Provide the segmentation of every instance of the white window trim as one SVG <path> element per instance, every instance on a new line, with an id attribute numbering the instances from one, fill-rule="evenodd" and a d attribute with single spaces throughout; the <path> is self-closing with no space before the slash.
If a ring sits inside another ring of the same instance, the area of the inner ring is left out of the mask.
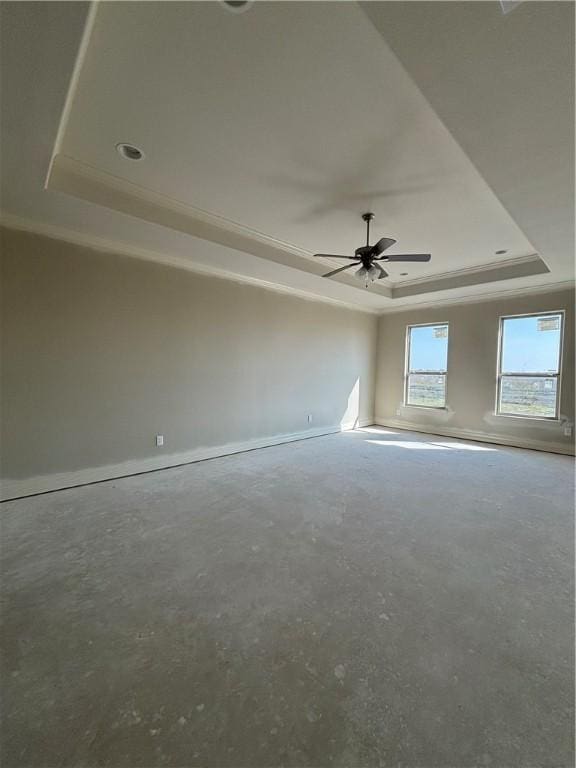
<path id="1" fill-rule="evenodd" d="M 446 411 L 448 408 L 448 377 L 450 346 L 450 325 L 448 321 L 414 324 L 407 324 L 406 329 L 405 356 L 404 371 L 404 386 L 403 407 L 407 408 L 422 409 L 428 411 Z M 409 369 L 410 357 L 410 333 L 412 328 L 425 327 L 436 327 L 438 326 L 446 326 L 448 330 L 447 359 L 445 372 L 431 371 L 418 371 L 418 373 L 426 375 L 443 375 L 445 378 L 445 401 L 443 406 L 434 406 L 416 405 L 408 403 L 408 387 L 410 371 Z"/>
<path id="2" fill-rule="evenodd" d="M 564 344 L 565 309 L 535 312 L 499 316 L 498 348 L 496 375 L 496 386 L 494 415 L 500 418 L 511 419 L 518 419 L 524 421 L 535 421 L 552 423 L 561 421 L 560 414 L 561 391 Z M 537 416 L 507 413 L 500 411 L 500 398 L 502 374 L 501 369 L 504 320 L 526 317 L 542 317 L 561 315 L 561 329 L 560 336 L 558 370 L 556 374 L 544 373 L 524 373 L 504 374 L 504 376 L 521 376 L 551 378 L 557 378 L 555 416 Z"/>

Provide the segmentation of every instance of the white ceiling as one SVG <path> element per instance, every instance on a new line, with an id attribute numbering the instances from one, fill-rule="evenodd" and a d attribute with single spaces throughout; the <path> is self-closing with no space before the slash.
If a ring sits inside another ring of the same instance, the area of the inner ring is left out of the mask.
<path id="1" fill-rule="evenodd" d="M 461 91 L 468 80 L 476 89 L 485 67 L 493 68 L 476 45 L 472 70 L 467 52 L 459 51 L 468 79 L 443 76 L 445 100 L 451 93 L 451 79 L 460 88 L 457 109 L 440 109 L 431 97 L 426 57 L 414 57 L 409 34 L 413 26 L 421 55 L 429 47 L 437 70 L 446 57 L 456 66 L 452 47 L 420 40 L 437 18 L 446 27 L 446 3 L 427 3 L 428 24 L 422 25 L 406 3 L 369 3 L 368 14 L 355 3 L 257 3 L 244 14 L 231 14 L 219 2 L 160 3 L 101 3 L 84 26 L 89 6 L 79 3 L 3 3 L 3 140 L 2 207 L 5 221 L 171 263 L 260 282 L 381 312 L 403 306 L 557 285 L 573 279 L 572 253 L 540 233 L 522 202 L 539 202 L 539 223 L 551 229 L 574 193 L 564 183 L 553 200 L 541 198 L 542 186 L 562 183 L 556 163 L 547 178 L 541 155 L 562 150 L 544 134 L 525 158 L 519 199 L 506 210 L 497 195 L 507 180 L 506 157 L 511 155 L 510 169 L 518 173 L 518 158 L 501 149 L 517 140 L 525 150 L 530 125 L 502 120 L 502 89 L 513 88 L 515 108 L 539 115 L 537 92 L 546 86 L 574 83 L 567 62 L 533 61 L 528 54 L 518 63 L 522 42 L 544 25 L 548 38 L 564 34 L 566 16 L 520 18 L 523 5 L 504 18 L 497 3 L 472 3 L 488 10 L 472 16 L 455 1 L 451 23 L 459 37 L 497 27 L 500 59 L 512 50 L 515 75 L 480 91 L 482 110 Z M 390 279 L 365 290 L 348 277 L 325 280 L 318 276 L 332 264 L 320 265 L 310 257 L 315 251 L 349 253 L 365 239 L 360 213 L 368 209 L 377 213 L 372 236 L 390 235 L 398 240 L 393 252 L 432 252 L 428 265 L 389 265 Z M 494 135 L 493 119 L 476 128 L 477 148 L 453 130 L 454 115 L 490 114 L 492 105 L 498 108 L 500 136 Z M 134 164 L 121 158 L 114 149 L 118 141 L 130 141 L 145 150 L 145 160 Z M 495 180 L 476 159 L 475 147 L 501 171 Z M 557 118 L 570 136 L 570 118 L 558 102 Z M 540 170 L 537 181 L 525 170 L 535 162 Z M 558 132 L 556 119 L 537 126 Z M 42 186 L 51 160 L 53 164 L 47 191 Z"/>
<path id="2" fill-rule="evenodd" d="M 575 120 L 574 105 L 575 30 L 573 2 L 526 1 L 504 16 L 500 13 L 497 3 L 483 2 L 366 2 L 362 6 L 449 130 L 557 277 L 574 278 L 574 178 Z"/>

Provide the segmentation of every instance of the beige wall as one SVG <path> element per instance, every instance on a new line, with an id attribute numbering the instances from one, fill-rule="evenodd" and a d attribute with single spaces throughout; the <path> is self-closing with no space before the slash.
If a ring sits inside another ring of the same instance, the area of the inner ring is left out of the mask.
<path id="1" fill-rule="evenodd" d="M 31 234 L 4 229 L 2 233 L 2 476 L 17 479 L 76 470 L 279 435 L 329 429 L 359 417 L 365 424 L 373 420 L 377 317 L 256 287 L 88 249 Z M 165 448 L 155 448 L 155 434 L 165 435 Z"/>
<path id="2" fill-rule="evenodd" d="M 112 476 L 173 463 L 172 456 L 185 460 L 227 448 L 293 434 L 318 434 L 352 424 L 357 417 L 364 424 L 373 422 L 375 390 L 377 422 L 449 434 L 490 437 L 514 443 L 568 449 L 574 440 L 564 435 L 563 424 L 493 415 L 499 315 L 566 309 L 561 418 L 574 423 L 574 293 L 568 291 L 387 315 L 382 318 L 251 286 L 93 250 L 26 233 L 1 228 L 2 363 L 0 385 L 1 444 L 3 485 L 29 492 Z M 406 324 L 449 321 L 448 410 L 438 412 L 402 406 Z M 165 447 L 155 447 L 155 434 L 165 435 Z"/>
<path id="3" fill-rule="evenodd" d="M 499 324 L 500 316 L 562 309 L 566 311 L 564 342 L 563 373 L 561 385 L 561 418 L 574 423 L 574 291 L 567 291 L 508 298 L 489 302 L 464 304 L 384 315 L 379 322 L 378 359 L 376 398 L 376 419 L 378 423 L 407 427 L 414 426 L 434 432 L 452 434 L 471 432 L 522 445 L 531 442 L 535 447 L 568 448 L 573 444 L 573 437 L 564 436 L 564 423 L 499 416 L 494 415 Z M 447 384 L 447 411 L 441 411 L 403 406 L 406 327 L 410 324 L 444 322 L 449 321 L 448 379 Z"/>

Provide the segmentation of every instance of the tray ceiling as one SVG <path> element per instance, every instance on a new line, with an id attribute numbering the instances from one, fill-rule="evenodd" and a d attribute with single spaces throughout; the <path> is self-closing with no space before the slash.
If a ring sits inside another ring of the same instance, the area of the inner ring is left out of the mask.
<path id="1" fill-rule="evenodd" d="M 45 16 L 44 37 L 36 30 L 38 49 L 27 73 L 37 88 L 49 67 L 59 71 L 50 115 L 42 115 L 54 138 L 26 182 L 32 187 L 51 168 L 46 192 L 36 189 L 25 205 L 24 182 L 3 197 L 3 208 L 9 215 L 40 220 L 45 227 L 70 228 L 161 260 L 292 289 L 374 310 L 432 301 L 493 294 L 497 290 L 530 289 L 571 279 L 569 267 L 557 259 L 551 272 L 546 252 L 529 239 L 495 193 L 443 121 L 400 59 L 407 41 L 393 36 L 394 47 L 385 38 L 386 25 L 355 3 L 256 3 L 244 14 L 230 14 L 219 2 L 151 3 L 103 3 L 91 9 L 78 3 L 22 4 L 29 9 L 3 12 L 23 43 L 35 18 Z M 398 240 L 395 252 L 432 252 L 430 264 L 389 265 L 390 278 L 365 290 L 348 275 L 325 281 L 318 276 L 333 265 L 310 258 L 315 251 L 349 253 L 364 241 L 364 227 L 359 215 L 366 210 L 375 211 L 374 237 L 391 236 Z M 141 147 L 146 156 L 139 162 L 125 160 L 115 149 L 120 141 Z M 34 104 L 19 98 L 15 88 L 11 103 L 32 118 Z M 13 77 L 24 81 L 27 71 L 18 71 L 13 60 Z M 369 3 L 382 9 L 407 3 Z M 524 11 L 521 6 L 506 18 L 506 24 Z M 7 57 L 19 57 L 14 44 Z M 58 52 L 50 43 L 59 38 Z"/>

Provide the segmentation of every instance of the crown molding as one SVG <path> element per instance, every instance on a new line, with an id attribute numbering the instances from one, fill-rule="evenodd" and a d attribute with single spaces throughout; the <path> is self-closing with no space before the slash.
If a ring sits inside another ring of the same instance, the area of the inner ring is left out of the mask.
<path id="1" fill-rule="evenodd" d="M 522 256 L 516 257 L 474 265 L 423 277 L 398 282 L 392 286 L 396 289 L 412 286 L 426 285 L 427 283 L 459 277 L 504 268 L 527 264 L 536 261 L 542 261 L 541 257 L 536 252 Z"/>
<path id="2" fill-rule="evenodd" d="M 208 211 L 184 203 L 180 201 L 136 184 L 63 154 L 58 154 L 53 157 L 45 189 L 65 193 L 94 204 L 158 225 L 239 251 L 319 277 L 323 276 L 326 267 L 312 258 L 312 253 L 297 246 Z M 336 282 L 361 291 L 358 283 L 351 276 L 339 275 Z M 379 286 L 372 292 L 386 299 L 392 298 L 392 287 Z"/>
<path id="3" fill-rule="evenodd" d="M 201 228 L 211 232 L 215 230 L 278 250 L 297 257 L 309 259 L 312 253 L 295 245 L 203 209 L 186 204 L 173 198 L 133 183 L 64 154 L 55 154 L 45 187 L 77 196 L 113 209 L 119 209 L 126 213 L 197 236 L 196 230 Z M 220 242 L 212 237 L 204 236 L 204 239 Z M 172 217 L 172 222 L 165 224 L 163 220 Z M 219 244 L 229 245 L 228 238 Z M 311 261 L 307 266 L 320 266 Z M 101 199 L 105 189 L 106 200 Z M 240 250 L 246 249 L 231 245 Z"/>
<path id="4" fill-rule="evenodd" d="M 268 260 L 312 275 L 321 276 L 325 268 L 311 258 L 312 254 L 299 247 L 202 209 L 191 206 L 103 171 L 63 154 L 54 156 L 47 183 L 47 187 L 137 218 Z M 373 314 L 385 314 L 392 311 L 402 311 L 406 305 L 394 307 L 395 301 L 448 290 L 547 273 L 548 269 L 538 254 L 532 253 L 524 256 L 469 267 L 387 286 L 373 286 L 373 293 L 385 300 L 391 300 L 391 306 L 374 309 L 360 309 Z M 457 299 L 428 299 L 431 305 L 467 302 L 473 298 L 458 297 Z M 354 288 L 359 288 L 352 277 L 340 275 L 337 281 Z M 491 291 L 482 295 L 487 299 L 498 294 L 507 295 L 507 291 L 497 292 Z M 277 290 L 277 285 L 252 278 L 255 282 Z M 512 294 L 530 292 L 529 288 L 513 289 Z M 326 300 L 304 291 L 304 296 L 320 300 Z M 411 287 L 420 288 L 404 296 L 403 291 Z M 239 280 L 239 275 L 225 273 L 224 276 Z M 335 301 L 350 307 L 348 302 Z M 415 302 L 411 306 L 424 306 Z"/>
<path id="5" fill-rule="evenodd" d="M 50 175 L 54 158 L 59 154 L 66 128 L 67 127 L 72 106 L 78 87 L 81 72 L 95 23 L 96 16 L 100 0 L 90 0 L 89 8 L 87 13 L 81 38 L 73 68 L 59 122 L 53 150 L 51 156 L 45 181 L 45 186 L 47 185 Z"/>
<path id="6" fill-rule="evenodd" d="M 246 276 L 218 268 L 211 267 L 192 262 L 184 258 L 134 246 L 122 241 L 111 240 L 59 226 L 26 218 L 4 211 L 0 211 L 0 227 L 38 235 L 103 252 L 147 261 L 166 266 L 237 283 L 250 285 L 285 295 L 292 295 L 307 300 L 331 305 L 357 312 L 376 316 L 380 314 L 379 310 L 324 296 L 257 278 Z"/>
<path id="7" fill-rule="evenodd" d="M 392 291 L 392 298 L 396 300 L 441 293 L 453 289 L 462 289 L 520 278 L 531 277 L 538 275 L 548 274 L 550 271 L 538 254 L 532 254 L 525 256 L 517 257 L 506 261 L 473 266 L 435 276 L 417 279 L 410 283 L 395 285 Z"/>
<path id="8" fill-rule="evenodd" d="M 303 299 L 327 304 L 371 315 L 384 316 L 388 314 L 414 311 L 442 306 L 477 303 L 515 296 L 549 293 L 575 288 L 576 283 L 571 280 L 559 281 L 545 285 L 523 287 L 467 296 L 423 301 L 377 309 L 369 308 L 263 280 L 195 263 L 184 258 L 134 246 L 121 241 L 115 241 L 60 226 L 38 221 L 0 210 L 0 225 L 8 229 L 32 233 L 99 251 L 138 259 L 238 283 L 251 285 L 285 295 L 293 295 Z"/>
<path id="9" fill-rule="evenodd" d="M 418 302 L 413 302 L 399 306 L 392 306 L 385 308 L 379 312 L 380 316 L 396 313 L 416 311 L 444 306 L 463 305 L 473 303 L 482 303 L 510 297 L 514 297 L 526 295 L 554 293 L 559 291 L 572 289 L 576 288 L 576 282 L 572 280 L 564 280 L 543 285 L 519 287 L 486 293 L 469 295 L 469 296 L 429 300 Z"/>

